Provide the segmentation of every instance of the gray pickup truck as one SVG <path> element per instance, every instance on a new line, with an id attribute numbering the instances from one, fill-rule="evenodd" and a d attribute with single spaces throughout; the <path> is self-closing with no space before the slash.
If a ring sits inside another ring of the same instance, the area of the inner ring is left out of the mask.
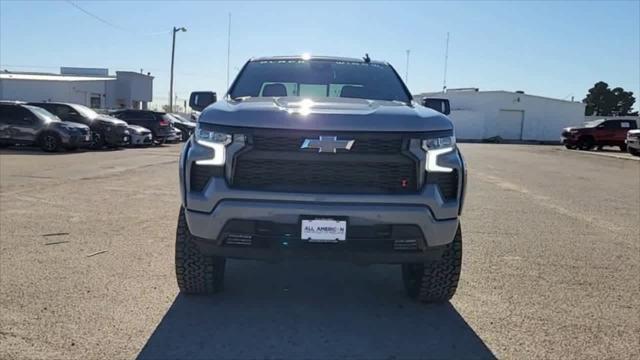
<path id="1" fill-rule="evenodd" d="M 183 148 L 179 165 L 181 205 L 177 229 L 175 263 L 179 289 L 186 293 L 213 293 L 222 290 L 226 258 L 274 261 L 288 257 L 344 260 L 360 264 L 400 264 L 407 294 L 424 302 L 446 302 L 455 294 L 460 274 L 462 255 L 460 218 L 465 192 L 466 173 L 463 159 L 456 145 L 452 123 L 445 115 L 416 103 L 393 67 L 386 62 L 372 61 L 368 56 L 363 59 L 327 57 L 272 57 L 251 59 L 243 67 L 224 98 L 212 104 L 216 97 L 211 91 L 191 93 L 190 107 L 201 112 L 196 131 Z"/>

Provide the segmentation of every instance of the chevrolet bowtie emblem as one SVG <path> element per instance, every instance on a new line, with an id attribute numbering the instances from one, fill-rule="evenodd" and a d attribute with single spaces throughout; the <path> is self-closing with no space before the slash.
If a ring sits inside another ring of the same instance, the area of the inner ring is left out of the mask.
<path id="1" fill-rule="evenodd" d="M 318 149 L 318 153 L 336 153 L 338 149 L 345 150 L 350 150 L 356 140 L 338 140 L 336 136 L 320 136 L 319 139 L 305 139 L 302 145 L 301 144 L 301 149 Z"/>

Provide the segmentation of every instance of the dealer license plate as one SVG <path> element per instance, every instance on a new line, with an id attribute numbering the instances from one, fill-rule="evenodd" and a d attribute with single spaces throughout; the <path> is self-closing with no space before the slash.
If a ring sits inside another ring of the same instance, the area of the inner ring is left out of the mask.
<path id="1" fill-rule="evenodd" d="M 346 236 L 347 220 L 339 220 L 327 218 L 317 218 L 315 219 L 302 219 L 301 224 L 301 238 L 310 242 L 337 242 L 346 240 Z"/>

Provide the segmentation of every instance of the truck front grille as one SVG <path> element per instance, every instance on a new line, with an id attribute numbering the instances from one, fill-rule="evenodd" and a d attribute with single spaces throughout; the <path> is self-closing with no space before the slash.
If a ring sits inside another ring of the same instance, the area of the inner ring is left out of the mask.
<path id="1" fill-rule="evenodd" d="M 248 137 L 247 149 L 236 154 L 230 184 L 236 188 L 267 191 L 318 193 L 349 193 L 388 194 L 417 192 L 418 185 L 417 172 L 417 161 L 402 150 L 406 145 L 402 135 L 390 134 L 327 134 L 327 136 L 336 136 L 338 140 L 354 140 L 351 150 L 340 150 L 335 153 L 319 153 L 317 149 L 300 149 L 305 139 L 315 139 L 324 134 L 320 132 L 311 133 L 260 131 Z"/>
<path id="2" fill-rule="evenodd" d="M 410 159 L 400 162 L 381 162 L 349 161 L 321 162 L 272 159 L 266 160 L 248 160 L 241 157 L 237 160 L 233 184 L 237 188 L 273 191 L 325 193 L 407 193 L 416 191 L 416 176 L 415 165 Z"/>

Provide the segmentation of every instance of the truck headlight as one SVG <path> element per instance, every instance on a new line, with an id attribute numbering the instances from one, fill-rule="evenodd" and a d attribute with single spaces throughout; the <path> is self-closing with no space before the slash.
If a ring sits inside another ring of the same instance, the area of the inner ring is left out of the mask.
<path id="1" fill-rule="evenodd" d="M 211 130 L 202 129 L 198 126 L 195 132 L 195 141 L 200 145 L 213 149 L 214 153 L 212 159 L 197 160 L 195 164 L 204 165 L 211 165 L 220 166 L 225 164 L 226 156 L 226 146 L 232 142 L 232 135 Z"/>
<path id="2" fill-rule="evenodd" d="M 445 136 L 441 137 L 436 137 L 422 140 L 422 147 L 426 153 L 426 161 L 425 170 L 429 172 L 450 172 L 454 170 L 450 168 L 437 165 L 437 160 L 440 155 L 451 152 L 455 149 L 455 136 Z"/>

